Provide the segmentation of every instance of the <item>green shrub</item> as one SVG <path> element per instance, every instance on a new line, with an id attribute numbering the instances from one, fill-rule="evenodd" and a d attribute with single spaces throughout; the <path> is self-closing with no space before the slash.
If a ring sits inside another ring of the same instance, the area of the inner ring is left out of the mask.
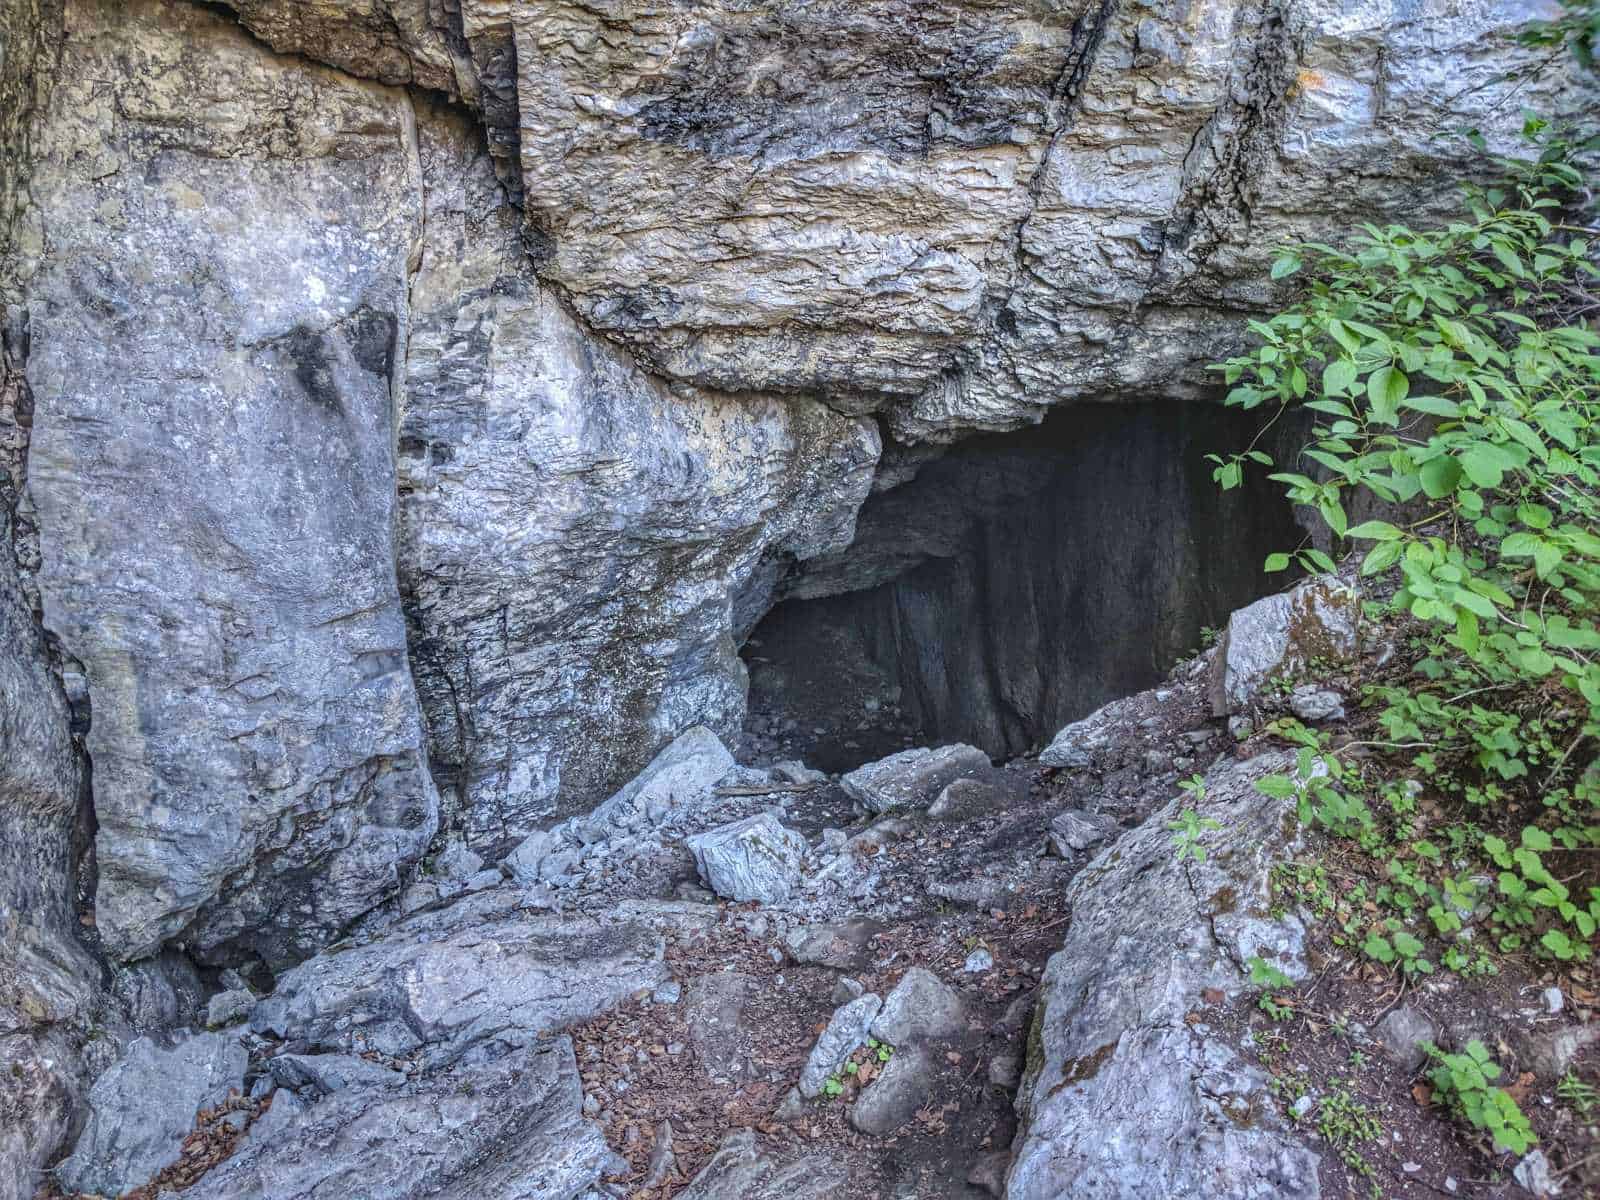
<path id="1" fill-rule="evenodd" d="M 1524 132 L 1538 153 L 1531 161 L 1502 162 L 1503 185 L 1468 189 L 1460 216 L 1435 229 L 1366 225 L 1341 248 L 1319 243 L 1294 247 L 1278 258 L 1273 276 L 1307 280 L 1298 303 L 1267 321 L 1252 322 L 1254 348 L 1217 366 L 1230 386 L 1227 403 L 1245 408 L 1308 409 L 1316 421 L 1301 470 L 1275 471 L 1291 502 L 1318 512 L 1341 550 L 1359 549 L 1361 575 L 1394 581 L 1384 620 L 1407 642 L 1413 675 L 1368 689 L 1388 759 L 1351 765 L 1312 732 L 1281 722 L 1277 731 L 1304 746 L 1297 776 L 1263 781 L 1263 791 L 1296 799 L 1303 816 L 1379 858 L 1390 881 L 1380 899 L 1404 921 L 1425 913 L 1438 937 L 1457 934 L 1469 866 L 1488 870 L 1495 881 L 1493 920 L 1503 951 L 1529 949 L 1561 961 L 1590 958 L 1600 915 L 1595 851 L 1600 843 L 1600 610 L 1600 337 L 1591 326 L 1600 306 L 1594 220 L 1577 207 L 1592 191 L 1582 163 L 1591 149 L 1529 117 Z M 1365 938 L 1370 957 L 1414 971 L 1432 969 L 1418 940 L 1391 919 Z M 1215 464 L 1218 484 L 1236 487 L 1250 464 L 1274 465 L 1258 444 Z M 1268 567 L 1329 568 L 1330 557 L 1305 547 L 1271 557 Z M 1422 790 L 1445 805 L 1449 819 L 1423 836 L 1416 801 Z M 1390 519 L 1349 520 L 1356 505 Z"/>

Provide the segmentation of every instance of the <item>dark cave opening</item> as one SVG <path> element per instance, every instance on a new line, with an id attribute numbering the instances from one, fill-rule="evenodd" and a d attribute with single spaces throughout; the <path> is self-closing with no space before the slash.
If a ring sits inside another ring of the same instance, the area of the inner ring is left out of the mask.
<path id="1" fill-rule="evenodd" d="M 1062 408 L 1031 430 L 972 438 L 927 461 L 927 452 L 895 451 L 880 469 L 880 484 L 910 476 L 874 494 L 860 512 L 856 541 L 844 553 L 803 563 L 778 589 L 778 600 L 745 643 L 752 684 L 745 748 L 759 757 L 799 757 L 827 771 L 844 770 L 910 745 L 968 741 L 1000 759 L 1033 750 L 1068 722 L 1117 697 L 1152 686 L 1232 610 L 1282 584 L 1261 570 L 1267 553 L 1296 545 L 1302 537 L 1278 486 L 1258 474 L 1241 489 L 1222 493 L 1204 456 L 1245 447 L 1261 424 L 1259 416 L 1192 402 Z"/>

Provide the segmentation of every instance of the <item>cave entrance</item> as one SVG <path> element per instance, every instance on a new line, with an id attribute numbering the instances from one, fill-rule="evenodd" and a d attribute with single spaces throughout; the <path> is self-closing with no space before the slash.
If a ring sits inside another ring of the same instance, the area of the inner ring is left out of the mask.
<path id="1" fill-rule="evenodd" d="M 752 680 L 745 749 L 758 759 L 797 757 L 828 771 L 844 770 L 910 745 L 968 741 L 999 760 L 1035 749 L 1064 725 L 1112 699 L 1152 686 L 1232 610 L 1277 586 L 1261 569 L 1266 554 L 1298 544 L 1301 537 L 1278 487 L 1257 475 L 1241 489 L 1222 494 L 1213 483 L 1206 453 L 1227 453 L 1247 444 L 1260 426 L 1259 416 L 1199 403 L 1075 406 L 1052 412 L 1039 427 L 1011 434 L 975 437 L 940 452 L 890 447 L 848 550 L 798 565 L 779 585 L 776 604 L 753 630 L 743 650 Z"/>

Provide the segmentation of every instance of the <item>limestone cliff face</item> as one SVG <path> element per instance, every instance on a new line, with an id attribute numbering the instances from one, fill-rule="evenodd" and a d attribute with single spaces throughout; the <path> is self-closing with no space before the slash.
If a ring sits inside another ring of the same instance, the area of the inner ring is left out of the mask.
<path id="1" fill-rule="evenodd" d="M 38 97 L 0 117 L 10 378 L 27 382 L 30 430 L 9 423 L 23 589 L 69 680 L 93 775 L 98 936 L 125 961 L 177 944 L 209 961 L 300 959 L 395 893 L 442 827 L 492 849 L 591 802 L 691 724 L 733 732 L 745 707 L 738 641 L 805 564 L 837 561 L 866 496 L 916 474 L 921 444 L 1021 425 L 1068 401 L 1190 397 L 1267 294 L 1264 267 L 1275 243 L 1360 216 L 1425 211 L 1455 169 L 1436 130 L 1469 123 L 1504 132 L 1517 101 L 1556 111 L 1582 102 L 1558 64 L 1514 85 L 1512 35 L 1536 6 L 1436 0 L 1417 6 L 1302 0 L 1087 4 L 1076 0 L 667 0 L 229 0 L 229 12 L 176 0 L 5 0 L 0 97 Z"/>

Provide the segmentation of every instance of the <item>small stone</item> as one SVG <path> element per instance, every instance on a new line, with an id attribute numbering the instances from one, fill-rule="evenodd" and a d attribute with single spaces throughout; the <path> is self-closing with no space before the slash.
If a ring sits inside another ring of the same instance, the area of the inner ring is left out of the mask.
<path id="1" fill-rule="evenodd" d="M 483 865 L 482 857 L 466 847 L 465 842 L 453 839 L 434 859 L 434 868 L 437 874 L 447 880 L 464 881 L 479 871 Z"/>
<path id="2" fill-rule="evenodd" d="M 657 986 L 652 993 L 652 1001 L 657 1004 L 672 1005 L 678 1004 L 682 996 L 682 984 L 676 980 L 669 980 Z"/>
<path id="3" fill-rule="evenodd" d="M 1545 1011 L 1552 1015 L 1559 1014 L 1564 1008 L 1564 997 L 1559 987 L 1552 986 L 1545 989 L 1541 994 L 1541 998 Z"/>
<path id="4" fill-rule="evenodd" d="M 1444 1181 L 1445 1190 L 1451 1193 L 1455 1193 L 1458 1188 L 1458 1181 L 1452 1176 L 1447 1176 Z"/>
<path id="5" fill-rule="evenodd" d="M 1094 846 L 1107 839 L 1119 826 L 1115 819 L 1107 815 L 1068 810 L 1052 819 L 1047 836 L 1051 850 L 1059 857 L 1065 858 Z"/>
<path id="6" fill-rule="evenodd" d="M 1008 1090 L 1014 1090 L 1019 1085 L 1021 1076 L 1021 1062 L 1017 1055 L 1010 1053 L 1002 1053 L 996 1055 L 990 1062 L 988 1076 L 990 1085 Z"/>
<path id="7" fill-rule="evenodd" d="M 805 1112 L 805 1101 L 797 1087 L 791 1087 L 773 1114 L 773 1119 L 782 1123 L 792 1123 L 802 1118 Z"/>
<path id="8" fill-rule="evenodd" d="M 994 965 L 993 955 L 987 948 L 979 947 L 970 953 L 965 960 L 964 969 L 967 973 L 981 973 L 991 970 Z"/>
<path id="9" fill-rule="evenodd" d="M 1552 1176 L 1549 1163 L 1542 1150 L 1534 1150 L 1523 1157 L 1514 1169 L 1512 1174 L 1517 1183 L 1536 1197 L 1544 1197 L 1556 1195 L 1558 1186 Z"/>
<path id="10" fill-rule="evenodd" d="M 1343 698 L 1338 692 L 1311 684 L 1302 684 L 1293 689 L 1290 700 L 1290 708 L 1297 717 L 1307 721 L 1343 720 L 1346 714 Z"/>
<path id="11" fill-rule="evenodd" d="M 582 1110 L 585 1116 L 592 1118 L 599 1114 L 601 1107 L 600 1103 L 594 1095 L 585 1093 L 582 1104 Z"/>
<path id="12" fill-rule="evenodd" d="M 827 774 L 808 767 L 797 761 L 789 760 L 774 764 L 770 769 L 772 776 L 780 781 L 798 785 L 820 785 L 827 783 Z"/>
<path id="13" fill-rule="evenodd" d="M 678 1042 L 668 1043 L 666 1049 L 669 1056 L 677 1057 L 682 1054 L 685 1048 L 685 1044 Z"/>
<path id="14" fill-rule="evenodd" d="M 1414 1174 L 1422 1170 L 1422 1164 L 1411 1161 L 1402 1163 L 1402 1171 L 1408 1174 Z"/>
<path id="15" fill-rule="evenodd" d="M 1011 1153 L 1007 1150 L 990 1152 L 980 1155 L 967 1178 L 967 1183 L 998 1198 L 1003 1196 L 1005 1185 L 1005 1179 L 1011 1160 Z"/>
<path id="16" fill-rule="evenodd" d="M 674 888 L 674 895 L 679 899 L 695 903 L 713 904 L 718 899 L 715 893 L 695 883 L 687 881 L 680 881 Z"/>
<path id="17" fill-rule="evenodd" d="M 1388 1013 L 1373 1030 L 1374 1036 L 1389 1057 L 1403 1068 L 1408 1075 L 1420 1069 L 1428 1057 L 1422 1044 L 1436 1042 L 1440 1032 L 1435 1024 L 1409 1005 L 1403 1005 Z"/>
<path id="18" fill-rule="evenodd" d="M 406 887 L 400 895 L 399 904 L 402 914 L 409 915 L 440 900 L 439 888 L 432 881 L 420 880 Z"/>
<path id="19" fill-rule="evenodd" d="M 1309 1115 L 1316 1103 L 1313 1097 L 1308 1094 L 1299 1097 L 1290 1107 L 1290 1111 L 1296 1119 L 1303 1119 Z"/>
<path id="20" fill-rule="evenodd" d="M 219 993 L 211 998 L 207 1005 L 206 1021 L 207 1027 L 213 1029 L 227 1026 L 245 1018 L 256 1003 L 254 994 L 248 990 L 231 990 Z"/>
<path id="21" fill-rule="evenodd" d="M 830 999 L 836 1006 L 846 1004 L 864 994 L 865 990 L 864 985 L 859 981 L 851 977 L 846 976 L 841 978 L 836 982 Z"/>
<path id="22" fill-rule="evenodd" d="M 1518 1060 L 1522 1067 L 1533 1072 L 1541 1079 L 1552 1082 L 1562 1077 L 1585 1048 L 1600 1041 L 1600 1022 L 1592 1022 L 1587 1025 L 1544 1031 L 1535 1030 L 1513 1036 L 1512 1040 L 1517 1051 Z"/>
<path id="23" fill-rule="evenodd" d="M 930 816 L 942 819 L 971 819 L 994 811 L 1001 800 L 1001 791 L 992 785 L 975 780 L 962 778 L 946 785 L 940 792 L 928 810 Z"/>

